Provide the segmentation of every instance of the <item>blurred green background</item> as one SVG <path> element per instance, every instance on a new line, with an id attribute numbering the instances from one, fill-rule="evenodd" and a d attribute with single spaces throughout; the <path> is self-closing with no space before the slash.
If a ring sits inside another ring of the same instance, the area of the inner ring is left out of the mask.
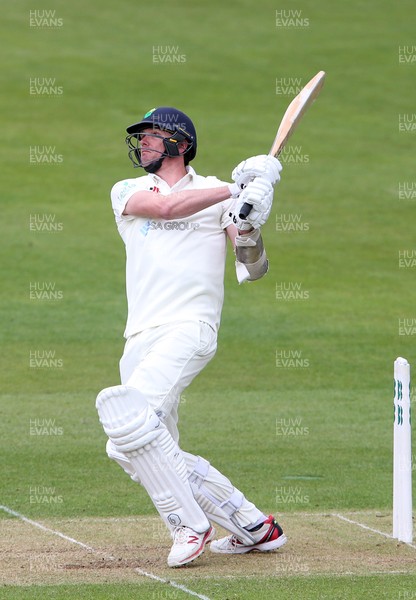
<path id="1" fill-rule="evenodd" d="M 217 357 L 184 394 L 181 410 L 182 447 L 210 459 L 265 510 L 392 509 L 392 380 L 394 359 L 400 354 L 416 365 L 415 242 L 416 178 L 414 144 L 416 44 L 414 35 L 415 3 L 408 1 L 297 2 L 284 5 L 268 0 L 261 1 L 136 3 L 131 0 L 37 3 L 22 1 L 2 7 L 1 35 L 3 43 L 0 108 L 2 122 L 1 327 L 2 350 L 1 443 L 4 460 L 2 503 L 30 516 L 124 515 L 154 513 L 148 498 L 104 454 L 105 439 L 93 406 L 98 390 L 117 383 L 126 310 L 124 287 L 124 249 L 114 223 L 108 192 L 117 180 L 141 175 L 129 162 L 124 141 L 125 127 L 156 105 L 175 105 L 190 115 L 198 131 L 198 154 L 192 166 L 200 173 L 229 180 L 234 165 L 248 156 L 268 151 L 283 113 L 296 91 L 321 69 L 327 73 L 325 86 L 282 155 L 283 169 L 272 215 L 263 232 L 270 263 L 269 275 L 257 283 L 237 286 L 231 251 L 227 262 L 225 303 Z M 30 488 L 54 488 L 63 501 L 52 505 L 30 501 Z M 280 503 L 275 489 L 300 487 L 301 501 Z M 30 290 L 48 283 L 61 298 L 31 299 Z M 283 300 L 281 290 L 302 289 L 302 299 Z M 35 427 L 52 425 L 62 432 L 38 435 Z M 48 367 L 29 365 L 49 351 Z M 281 366 L 284 358 L 299 358 L 297 366 Z M 55 223 L 44 231 L 35 230 L 46 218 Z M 293 435 L 278 428 L 296 425 L 300 428 Z"/>

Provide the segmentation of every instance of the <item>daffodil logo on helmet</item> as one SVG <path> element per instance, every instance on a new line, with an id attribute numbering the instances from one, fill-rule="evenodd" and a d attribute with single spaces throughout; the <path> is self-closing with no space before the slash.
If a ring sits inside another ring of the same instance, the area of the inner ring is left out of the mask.
<path id="1" fill-rule="evenodd" d="M 150 110 L 144 115 L 144 119 L 145 119 L 151 115 L 156 109 L 157 108 L 154 108 Z"/>

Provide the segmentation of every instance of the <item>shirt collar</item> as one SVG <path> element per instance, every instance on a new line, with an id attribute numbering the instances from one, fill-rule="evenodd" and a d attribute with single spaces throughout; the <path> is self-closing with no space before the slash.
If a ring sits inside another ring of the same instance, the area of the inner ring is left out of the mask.
<path id="1" fill-rule="evenodd" d="M 187 165 L 186 168 L 186 175 L 180 179 L 177 183 L 172 186 L 171 190 L 179 191 L 185 187 L 193 180 L 196 175 L 195 170 L 191 166 Z M 167 185 L 165 181 L 156 174 L 152 174 L 151 176 L 154 183 L 161 185 Z"/>

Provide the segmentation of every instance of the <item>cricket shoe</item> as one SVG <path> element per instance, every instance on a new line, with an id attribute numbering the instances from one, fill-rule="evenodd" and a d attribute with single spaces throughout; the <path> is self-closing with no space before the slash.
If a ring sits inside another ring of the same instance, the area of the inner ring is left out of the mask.
<path id="1" fill-rule="evenodd" d="M 211 541 L 215 534 L 215 529 L 211 527 L 203 533 L 198 533 L 186 526 L 184 526 L 175 528 L 173 535 L 174 542 L 168 557 L 168 567 L 178 567 L 186 565 L 201 555 L 204 551 L 206 544 Z"/>
<path id="2" fill-rule="evenodd" d="M 270 515 L 259 529 L 251 532 L 257 541 L 252 544 L 247 544 L 239 540 L 237 536 L 233 535 L 228 536 L 215 541 L 211 542 L 210 547 L 211 551 L 216 553 L 235 554 L 247 553 L 253 551 L 268 552 L 276 549 L 282 546 L 288 541 L 282 529 L 274 517 Z"/>

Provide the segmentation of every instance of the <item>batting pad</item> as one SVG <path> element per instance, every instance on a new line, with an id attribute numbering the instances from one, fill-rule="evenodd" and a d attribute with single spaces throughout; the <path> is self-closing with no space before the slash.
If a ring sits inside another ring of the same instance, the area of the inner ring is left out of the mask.
<path id="1" fill-rule="evenodd" d="M 195 499 L 188 478 L 187 466 L 181 451 L 169 432 L 139 390 L 126 386 L 115 386 L 102 390 L 97 396 L 96 407 L 105 432 L 117 450 L 124 454 L 152 500 L 156 508 L 170 529 L 179 526 L 187 526 L 199 533 L 206 531 L 211 525 Z"/>
<path id="2" fill-rule="evenodd" d="M 140 479 L 127 458 L 123 453 L 119 452 L 110 439 L 107 439 L 106 450 L 108 457 L 118 463 L 123 469 L 131 478 L 135 483 L 141 484 Z"/>
<path id="3" fill-rule="evenodd" d="M 204 458 L 183 452 L 188 469 L 189 477 L 194 497 L 209 519 L 225 528 L 247 544 L 254 544 L 255 540 L 251 533 L 245 528 L 255 523 L 265 515 L 246 499 L 242 492 L 235 488 L 228 478 L 223 475 Z"/>

